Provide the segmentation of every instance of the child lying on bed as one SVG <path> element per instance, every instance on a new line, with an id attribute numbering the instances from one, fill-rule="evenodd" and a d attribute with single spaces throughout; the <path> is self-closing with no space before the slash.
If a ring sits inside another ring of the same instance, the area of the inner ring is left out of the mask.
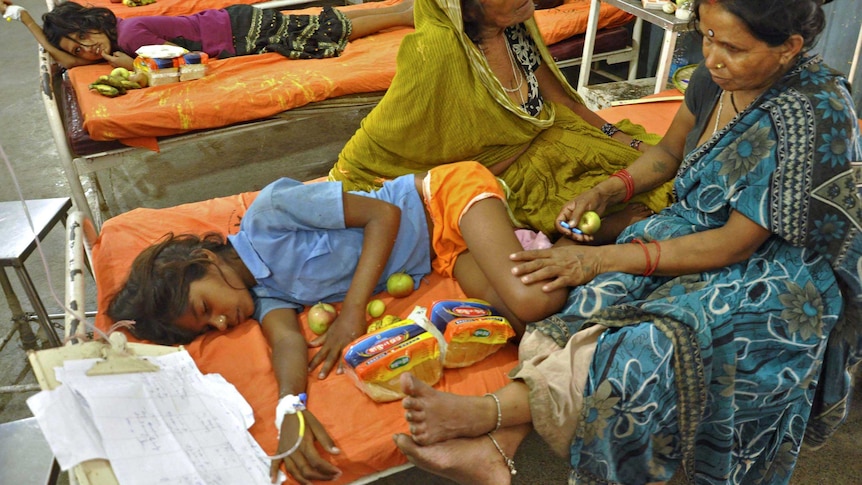
<path id="1" fill-rule="evenodd" d="M 106 61 L 113 66 L 132 70 L 135 53 L 142 45 L 177 45 L 192 51 L 204 51 L 213 59 L 269 52 L 277 52 L 287 57 L 307 59 L 339 56 L 349 41 L 392 27 L 413 25 L 413 0 L 386 7 L 342 11 L 331 7 L 324 7 L 320 15 L 286 15 L 275 9 L 259 9 L 249 5 L 240 4 L 221 9 L 211 9 L 187 16 L 150 16 L 118 19 L 111 10 L 100 7 L 86 7 L 70 1 L 60 4 L 42 17 L 43 23 L 41 29 L 25 9 L 6 0 L 1 0 L 0 11 L 6 19 L 20 20 L 58 63 L 67 68 Z"/>
<path id="2" fill-rule="evenodd" d="M 425 175 L 406 175 L 387 182 L 376 192 L 343 192 L 341 182 L 302 183 L 285 177 L 264 188 L 243 216 L 238 233 L 225 238 L 219 234 L 169 236 L 143 251 L 134 261 L 128 280 L 109 306 L 107 313 L 114 321 L 135 320 L 131 331 L 136 337 L 164 344 L 185 344 L 209 329 L 225 330 L 251 318 L 258 320 L 270 345 L 280 398 L 292 403 L 306 388 L 308 373 L 322 363 L 319 378 L 324 378 L 339 361 L 343 347 L 366 332 L 366 306 L 372 295 L 383 290 L 390 274 L 403 271 L 412 276 L 416 287 L 431 269 L 457 279 L 466 295 L 487 300 L 509 319 L 518 337 L 523 334 L 525 322 L 538 320 L 559 310 L 566 300 L 566 289 L 545 293 L 539 285 L 526 286 L 512 274 L 509 255 L 522 249 L 509 218 L 501 185 L 485 167 L 473 161 L 437 166 Z M 299 417 L 285 418 L 280 428 L 279 454 L 299 444 L 297 452 L 283 458 L 288 473 L 306 479 L 333 479 L 339 470 L 320 457 L 314 445 L 315 438 L 330 454 L 339 452 L 317 419 L 305 410 L 309 433 L 298 437 Z M 340 314 L 324 335 L 307 344 L 299 328 L 298 313 L 316 302 L 343 302 Z M 309 363 L 307 346 L 322 346 Z M 281 464 L 281 459 L 273 461 L 273 477 Z"/>

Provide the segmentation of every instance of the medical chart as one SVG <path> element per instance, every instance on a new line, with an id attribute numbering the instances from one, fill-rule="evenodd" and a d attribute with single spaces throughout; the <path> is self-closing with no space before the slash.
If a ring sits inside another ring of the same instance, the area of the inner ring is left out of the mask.
<path id="1" fill-rule="evenodd" d="M 108 459 L 120 485 L 172 484 L 185 485 L 269 484 L 269 463 L 264 452 L 246 430 L 253 421 L 251 408 L 233 386 L 217 375 L 202 375 L 187 352 L 182 351 L 147 359 L 161 367 L 159 371 L 97 376 L 85 375 L 96 359 L 67 360 L 62 368 L 55 368 L 56 378 L 64 384 L 53 391 L 43 391 L 30 398 L 28 402 L 63 470 L 89 459 L 102 458 Z"/>

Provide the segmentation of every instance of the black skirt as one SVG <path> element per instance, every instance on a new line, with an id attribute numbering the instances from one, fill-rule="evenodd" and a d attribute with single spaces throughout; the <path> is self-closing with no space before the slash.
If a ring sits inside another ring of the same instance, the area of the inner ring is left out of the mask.
<path id="1" fill-rule="evenodd" d="M 231 20 L 233 41 L 237 56 L 270 52 L 277 52 L 288 58 L 297 59 L 319 59 L 339 56 L 346 46 L 351 32 L 352 25 L 350 20 L 340 11 L 331 7 L 324 7 L 320 15 L 285 15 L 275 9 L 261 9 L 247 5 L 234 5 L 226 8 Z"/>

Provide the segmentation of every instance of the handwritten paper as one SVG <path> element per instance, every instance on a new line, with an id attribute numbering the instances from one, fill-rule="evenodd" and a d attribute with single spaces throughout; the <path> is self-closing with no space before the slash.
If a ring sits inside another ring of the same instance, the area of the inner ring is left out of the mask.
<path id="1" fill-rule="evenodd" d="M 263 451 L 247 431 L 251 409 L 235 389 L 218 376 L 216 380 L 201 374 L 186 351 L 148 359 L 161 367 L 158 372 L 95 376 L 85 375 L 95 360 L 70 360 L 55 371 L 67 392 L 44 391 L 33 397 L 34 402 L 31 408 L 54 451 L 54 444 L 74 443 L 77 448 L 82 435 L 80 429 L 50 429 L 52 419 L 44 413 L 61 414 L 51 402 L 54 394 L 63 399 L 63 407 L 68 406 L 70 398 L 80 409 L 61 413 L 66 418 L 76 413 L 90 416 L 75 423 L 76 427 L 86 426 L 88 420 L 96 429 L 88 434 L 98 437 L 101 442 L 93 445 L 86 459 L 100 456 L 108 459 L 119 482 L 124 485 L 176 484 L 183 485 L 269 484 L 269 463 Z M 67 469 L 75 450 L 61 451 L 65 462 L 60 465 Z"/>

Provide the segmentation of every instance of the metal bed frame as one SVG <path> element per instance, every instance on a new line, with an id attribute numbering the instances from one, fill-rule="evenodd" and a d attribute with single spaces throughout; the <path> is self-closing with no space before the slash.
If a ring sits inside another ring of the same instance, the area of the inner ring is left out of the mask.
<path id="1" fill-rule="evenodd" d="M 62 171 L 69 185 L 70 194 L 76 209 L 83 212 L 98 228 L 103 220 L 113 215 L 101 189 L 97 172 L 124 164 L 153 153 L 145 148 L 126 147 L 111 149 L 88 154 L 78 154 L 74 152 L 67 136 L 61 105 L 63 101 L 61 68 L 46 50 L 39 46 L 39 72 L 41 97 L 45 107 L 53 139 L 57 148 Z M 363 108 L 373 107 L 382 98 L 383 92 L 351 95 L 326 100 L 283 112 L 275 116 L 204 131 L 172 136 L 159 139 L 159 147 L 168 148 L 198 141 L 212 141 L 260 129 L 266 129 L 298 122 L 323 113 L 342 113 Z M 610 64 L 625 62 L 635 65 L 637 61 L 637 39 L 633 48 L 631 44 L 626 48 L 609 52 L 595 53 L 591 56 L 591 63 L 603 60 Z M 315 0 L 276 0 L 253 5 L 262 8 L 274 8 L 311 3 Z M 95 199 L 95 211 L 85 191 L 83 179 L 87 175 L 93 184 Z M 579 65 L 581 58 L 558 60 L 557 65 L 562 68 Z M 49 10 L 64 0 L 46 0 Z M 613 80 L 622 80 L 601 70 L 602 75 Z M 633 72 L 630 68 L 629 79 L 633 79 Z"/>

